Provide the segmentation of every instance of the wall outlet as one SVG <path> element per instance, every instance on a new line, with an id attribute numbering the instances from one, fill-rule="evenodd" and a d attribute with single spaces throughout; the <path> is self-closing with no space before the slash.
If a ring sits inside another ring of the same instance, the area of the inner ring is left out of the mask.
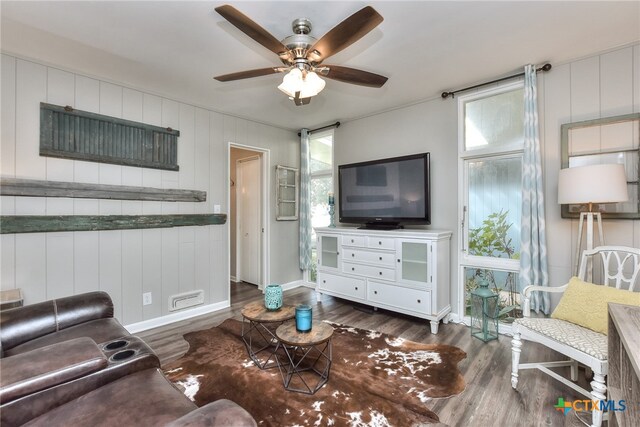
<path id="1" fill-rule="evenodd" d="M 151 305 L 152 303 L 152 293 L 150 292 L 146 292 L 148 293 L 143 293 L 143 305 Z"/>
<path id="2" fill-rule="evenodd" d="M 213 208 L 214 212 L 214 214 L 220 213 L 221 211 L 221 206 L 217 204 L 215 204 Z"/>

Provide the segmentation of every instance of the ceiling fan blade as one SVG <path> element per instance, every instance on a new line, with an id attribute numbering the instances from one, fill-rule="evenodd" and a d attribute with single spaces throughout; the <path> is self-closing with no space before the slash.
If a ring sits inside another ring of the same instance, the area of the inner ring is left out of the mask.
<path id="1" fill-rule="evenodd" d="M 364 86 L 380 88 L 385 84 L 388 78 L 380 75 L 356 69 L 340 66 L 326 65 L 322 67 L 328 68 L 328 73 L 320 73 L 328 78 L 339 81 Z"/>
<path id="2" fill-rule="evenodd" d="M 376 11 L 371 6 L 367 6 L 349 17 L 333 28 L 315 43 L 308 52 L 307 57 L 310 61 L 318 63 L 344 49 L 354 43 L 372 30 L 383 21 L 383 17 Z"/>
<path id="3" fill-rule="evenodd" d="M 242 13 L 230 5 L 225 5 L 215 8 L 216 11 L 234 26 L 260 44 L 280 56 L 285 58 L 289 56 L 288 49 L 277 39 L 266 30 Z"/>
<path id="4" fill-rule="evenodd" d="M 244 79 L 263 76 L 266 75 L 279 73 L 280 69 L 277 67 L 270 67 L 268 68 L 257 69 L 240 72 L 232 73 L 224 75 L 214 77 L 214 79 L 221 82 L 225 82 Z"/>

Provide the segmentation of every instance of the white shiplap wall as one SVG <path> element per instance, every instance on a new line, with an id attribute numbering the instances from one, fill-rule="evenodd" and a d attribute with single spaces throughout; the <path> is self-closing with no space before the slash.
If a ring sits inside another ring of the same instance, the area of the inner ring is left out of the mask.
<path id="1" fill-rule="evenodd" d="M 554 67 L 552 71 L 544 75 L 544 88 L 541 94 L 541 114 L 544 119 L 542 132 L 544 160 L 548 254 L 550 279 L 553 285 L 562 285 L 571 275 L 571 271 L 574 260 L 578 234 L 578 225 L 577 220 L 562 219 L 557 201 L 557 181 L 561 164 L 560 151 L 561 144 L 560 125 L 567 123 L 640 112 L 640 44 L 600 54 Z M 603 225 L 606 244 L 640 247 L 640 220 L 604 220 Z"/>
<path id="2" fill-rule="evenodd" d="M 223 213 L 227 212 L 227 145 L 229 141 L 258 146 L 272 150 L 272 164 L 296 165 L 298 161 L 298 143 L 296 133 L 225 115 L 110 83 L 3 54 L 1 60 L 1 121 L 0 173 L 4 176 L 48 180 L 168 188 L 196 189 L 207 191 L 207 202 L 202 203 L 15 197 L 1 197 L 2 214 L 54 215 L 89 214 L 157 214 L 213 212 L 213 204 L 220 204 Z M 0 289 L 21 288 L 27 304 L 93 290 L 107 291 L 114 301 L 116 317 L 124 324 L 131 324 L 168 315 L 168 296 L 194 289 L 204 289 L 206 305 L 228 301 L 228 225 L 215 225 L 204 227 L 87 232 L 69 232 L 1 235 Z M 73 106 L 78 109 L 180 130 L 178 156 L 179 172 L 157 170 L 51 158 L 39 156 L 39 102 Z M 281 237 L 272 239 L 271 281 L 288 282 L 301 279 L 300 271 L 295 268 L 298 253 L 289 249 L 297 239 L 297 224 L 279 224 L 272 221 L 272 233 Z M 152 292 L 153 304 L 142 306 L 143 292 Z"/>

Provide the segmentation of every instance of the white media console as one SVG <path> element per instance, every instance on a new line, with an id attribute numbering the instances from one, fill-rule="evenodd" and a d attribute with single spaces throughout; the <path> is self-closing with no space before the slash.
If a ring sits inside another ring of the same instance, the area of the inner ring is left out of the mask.
<path id="1" fill-rule="evenodd" d="M 377 231 L 343 227 L 333 228 L 316 228 L 317 240 L 318 268 L 316 289 L 319 301 L 322 293 L 430 320 L 431 333 L 437 334 L 439 321 L 448 322 L 448 316 L 451 310 L 450 301 L 449 251 L 451 231 L 409 230 Z"/>

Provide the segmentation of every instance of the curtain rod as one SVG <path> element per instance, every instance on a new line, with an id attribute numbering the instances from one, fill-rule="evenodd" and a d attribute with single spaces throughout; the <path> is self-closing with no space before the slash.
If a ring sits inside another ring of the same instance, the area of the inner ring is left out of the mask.
<path id="1" fill-rule="evenodd" d="M 448 92 L 446 91 L 441 94 L 441 95 L 444 100 L 450 96 L 453 98 L 456 93 L 467 91 L 473 89 L 487 85 L 500 82 L 518 77 L 524 76 L 524 72 L 517 74 L 513 75 L 490 81 L 472 86 Z M 547 63 L 541 67 L 536 69 L 536 72 L 543 71 L 548 71 L 552 68 L 551 64 Z"/>
<path id="2" fill-rule="evenodd" d="M 310 130 L 308 130 L 308 133 L 310 133 L 326 129 L 334 127 L 338 128 L 339 127 L 341 123 L 338 121 L 333 124 Z M 301 132 L 299 132 L 298 134 L 299 138 L 301 136 Z"/>

